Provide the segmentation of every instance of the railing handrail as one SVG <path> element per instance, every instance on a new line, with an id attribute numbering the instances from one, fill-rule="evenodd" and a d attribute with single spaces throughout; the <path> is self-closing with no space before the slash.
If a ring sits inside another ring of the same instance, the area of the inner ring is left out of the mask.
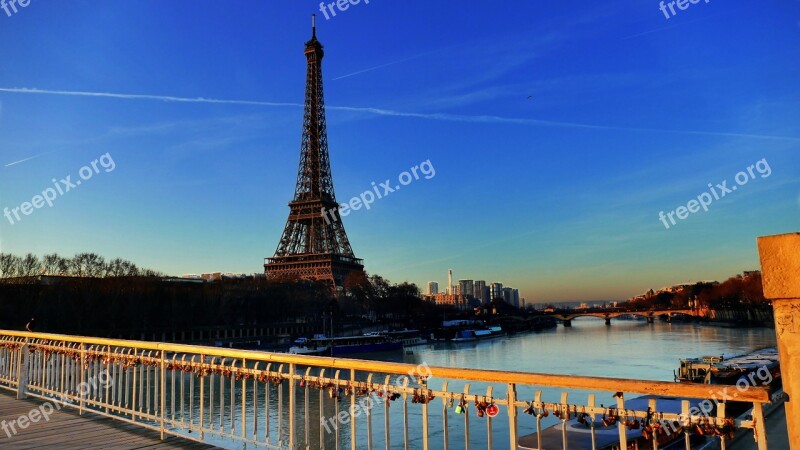
<path id="1" fill-rule="evenodd" d="M 352 370 L 369 371 L 400 375 L 412 373 L 418 366 L 411 364 L 288 354 L 249 350 L 232 349 L 182 344 L 163 343 L 31 332 L 0 330 L 0 336 L 9 336 L 26 339 L 37 339 L 119 347 L 126 347 L 167 352 L 184 353 L 278 363 Z M 629 393 L 705 399 L 710 395 L 708 385 L 658 381 L 548 374 L 429 366 L 426 370 L 426 375 L 442 378 L 495 383 L 503 383 L 611 392 L 622 391 Z M 771 399 L 771 391 L 768 387 L 753 386 L 744 391 L 737 392 L 737 401 L 759 403 L 769 403 Z"/>

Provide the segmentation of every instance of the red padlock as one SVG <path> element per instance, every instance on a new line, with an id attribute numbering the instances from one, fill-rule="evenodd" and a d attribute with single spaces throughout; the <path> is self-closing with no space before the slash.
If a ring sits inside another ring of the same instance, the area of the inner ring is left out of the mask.
<path id="1" fill-rule="evenodd" d="M 486 409 L 486 414 L 491 418 L 496 417 L 499 413 L 499 407 L 494 404 L 490 404 Z"/>

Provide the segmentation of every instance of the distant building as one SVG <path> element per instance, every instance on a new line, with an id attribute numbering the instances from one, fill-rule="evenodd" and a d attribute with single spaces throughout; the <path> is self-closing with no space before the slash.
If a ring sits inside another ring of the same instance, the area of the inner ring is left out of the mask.
<path id="1" fill-rule="evenodd" d="M 432 302 L 438 305 L 447 305 L 452 306 L 460 310 L 466 310 L 469 306 L 469 302 L 464 296 L 456 294 L 438 293 L 440 294 L 428 295 L 423 296 L 424 300 Z"/>
<path id="2" fill-rule="evenodd" d="M 513 289 L 509 287 L 506 287 L 502 288 L 502 297 L 505 302 L 510 305 L 513 305 Z"/>
<path id="3" fill-rule="evenodd" d="M 429 281 L 427 285 L 427 294 L 430 295 L 438 294 L 439 293 L 439 289 L 438 282 L 434 281 Z"/>
<path id="4" fill-rule="evenodd" d="M 473 280 L 459 280 L 459 293 L 464 296 L 468 298 L 474 297 L 474 285 Z"/>
<path id="5" fill-rule="evenodd" d="M 520 303 L 519 290 L 517 289 L 513 289 L 512 292 L 512 302 L 511 304 L 516 307 L 519 308 L 521 307 Z"/>
<path id="6" fill-rule="evenodd" d="M 496 298 L 503 298 L 503 294 L 502 293 L 503 287 L 502 283 L 495 282 L 491 284 L 490 289 L 490 301 L 495 299 Z"/>
<path id="7" fill-rule="evenodd" d="M 453 294 L 453 270 L 449 268 L 448 273 L 448 284 L 446 292 L 449 294 Z"/>
<path id="8" fill-rule="evenodd" d="M 473 285 L 474 295 L 476 299 L 480 301 L 481 304 L 485 304 L 489 302 L 489 296 L 487 290 L 486 282 L 483 280 L 476 280 Z"/>

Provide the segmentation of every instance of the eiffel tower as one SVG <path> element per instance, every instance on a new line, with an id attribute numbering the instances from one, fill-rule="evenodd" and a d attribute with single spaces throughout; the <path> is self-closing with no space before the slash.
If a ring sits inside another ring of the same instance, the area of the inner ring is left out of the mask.
<path id="1" fill-rule="evenodd" d="M 311 279 L 328 281 L 334 287 L 340 287 L 350 272 L 363 271 L 363 260 L 355 257 L 340 217 L 332 180 L 328 148 L 321 65 L 324 54 L 322 45 L 316 38 L 315 18 L 312 18 L 312 39 L 304 44 L 307 63 L 305 105 L 299 167 L 294 198 L 289 204 L 290 212 L 283 234 L 273 257 L 265 259 L 265 269 L 268 279 Z"/>

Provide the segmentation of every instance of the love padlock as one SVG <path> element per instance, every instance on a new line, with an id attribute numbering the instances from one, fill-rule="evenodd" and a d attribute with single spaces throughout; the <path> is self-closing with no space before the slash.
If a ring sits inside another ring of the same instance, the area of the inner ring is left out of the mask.
<path id="1" fill-rule="evenodd" d="M 496 417 L 499 413 L 499 408 L 494 404 L 490 404 L 490 405 L 486 407 L 486 414 L 491 418 Z"/>
<path id="2" fill-rule="evenodd" d="M 454 411 L 455 411 L 456 414 L 464 414 L 464 410 L 463 406 L 459 404 L 459 405 L 456 406 Z"/>

